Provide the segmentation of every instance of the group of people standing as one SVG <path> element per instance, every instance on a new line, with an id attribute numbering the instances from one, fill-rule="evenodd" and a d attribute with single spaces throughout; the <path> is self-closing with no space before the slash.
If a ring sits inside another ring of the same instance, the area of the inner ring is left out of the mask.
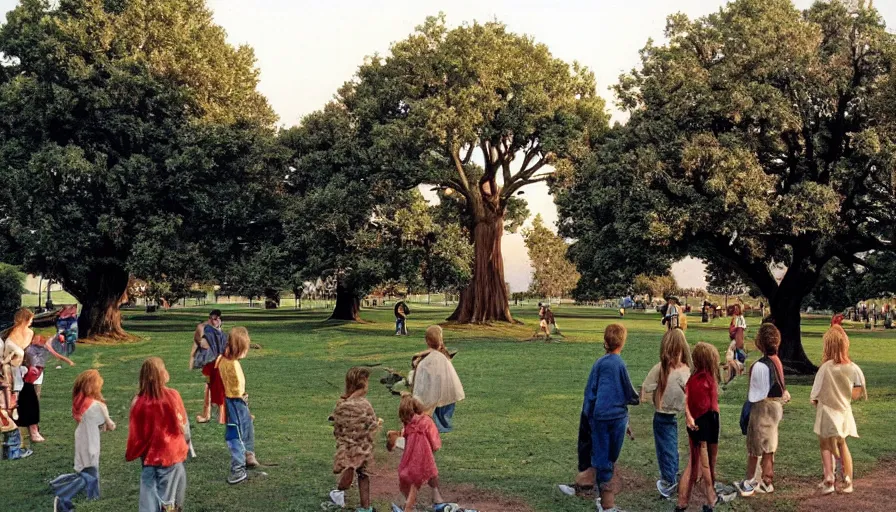
<path id="1" fill-rule="evenodd" d="M 435 512 L 462 511 L 456 504 L 446 502 L 440 493 L 438 471 L 433 453 L 441 448 L 440 434 L 451 432 L 455 404 L 465 398 L 463 387 L 451 361 L 452 357 L 445 346 L 441 326 L 431 326 L 426 330 L 425 338 L 428 349 L 412 356 L 412 370 L 408 377 L 413 392 L 402 395 L 398 409 L 398 416 L 403 426 L 402 430 L 388 432 L 386 449 L 390 451 L 396 448 L 404 450 L 398 468 L 399 490 L 406 499 L 403 507 L 392 503 L 392 512 L 412 511 L 418 500 L 418 493 L 425 484 L 432 489 L 432 504 Z M 345 379 L 345 391 L 337 403 L 332 416 L 336 446 L 333 469 L 338 478 L 337 487 L 330 492 L 330 502 L 323 504 L 325 508 L 341 509 L 346 505 L 345 493 L 357 478 L 360 500 L 359 512 L 373 512 L 370 502 L 370 478 L 369 469 L 372 463 L 376 434 L 383 424 L 366 398 L 369 388 L 370 369 L 365 367 L 354 367 L 349 370 Z"/>
<path id="2" fill-rule="evenodd" d="M 596 511 L 616 511 L 615 494 L 617 487 L 614 471 L 626 435 L 634 439 L 629 423 L 628 406 L 650 402 L 654 407 L 653 432 L 660 477 L 656 488 L 663 498 L 677 499 L 676 512 L 687 510 L 692 489 L 702 479 L 705 512 L 740 495 L 746 497 L 774 492 L 774 463 L 778 445 L 778 426 L 783 417 L 783 408 L 790 400 L 778 351 L 782 335 L 772 323 L 764 323 L 759 327 L 754 344 L 762 356 L 750 366 L 748 392 L 740 417 L 741 432 L 746 436 L 745 478 L 729 486 L 717 480 L 716 466 L 720 433 L 719 387 L 722 383 L 719 352 L 713 345 L 701 341 L 691 348 L 682 329 L 673 327 L 667 330 L 661 342 L 660 361 L 649 372 L 638 394 L 633 387 L 625 364 L 621 357 L 627 334 L 623 324 L 610 324 L 604 332 L 605 355 L 594 364 L 586 386 L 579 430 L 579 474 L 574 485 L 560 485 L 565 494 L 589 495 L 596 492 Z M 847 437 L 858 437 L 851 406 L 853 400 L 867 396 L 865 380 L 861 370 L 849 357 L 849 338 L 841 326 L 834 324 L 823 336 L 823 361 L 816 375 L 810 398 L 816 409 L 814 432 L 818 437 L 821 454 L 823 479 L 819 486 L 821 494 L 853 493 L 852 459 L 846 442 Z M 739 314 L 732 320 L 730 353 L 740 366 L 728 364 L 729 372 L 744 365 L 738 354 L 742 350 L 746 325 Z M 681 415 L 685 419 L 689 452 L 686 468 L 679 473 L 678 424 Z M 834 467 L 842 467 L 842 480 L 837 488 Z"/>

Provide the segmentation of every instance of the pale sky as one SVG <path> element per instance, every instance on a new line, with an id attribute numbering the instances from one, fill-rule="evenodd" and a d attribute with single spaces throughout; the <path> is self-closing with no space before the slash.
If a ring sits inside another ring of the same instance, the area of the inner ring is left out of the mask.
<path id="1" fill-rule="evenodd" d="M 674 12 L 683 12 L 693 18 L 715 11 L 727 2 L 715 0 L 495 0 L 488 2 L 469 0 L 383 0 L 375 2 L 356 0 L 331 1 L 283 0 L 207 0 L 217 22 L 227 30 L 231 43 L 249 43 L 255 50 L 261 74 L 260 91 L 267 96 L 283 125 L 292 126 L 331 99 L 337 88 L 352 77 L 366 55 L 387 53 L 391 43 L 406 38 L 427 16 L 445 12 L 450 26 L 473 20 L 485 21 L 497 18 L 515 32 L 528 34 L 548 46 L 554 55 L 568 61 L 577 60 L 595 71 L 599 93 L 605 97 L 615 120 L 624 120 L 616 110 L 608 87 L 617 81 L 619 74 L 638 64 L 639 51 L 649 38 L 662 42 L 666 16 Z M 506 276 L 514 291 L 527 289 L 531 268 L 520 235 L 508 235 L 503 238 Z M 539 183 L 526 189 L 525 198 L 533 215 L 539 212 L 552 227 L 557 219 L 556 209 L 544 185 Z M 675 264 L 673 271 L 680 285 L 686 287 L 701 287 L 705 285 L 702 265 L 696 259 Z M 896 0 L 874 2 L 886 20 L 896 26 Z M 0 11 L 9 11 L 17 4 L 16 0 L 0 0 Z M 811 4 L 811 0 L 795 0 L 802 9 Z"/>

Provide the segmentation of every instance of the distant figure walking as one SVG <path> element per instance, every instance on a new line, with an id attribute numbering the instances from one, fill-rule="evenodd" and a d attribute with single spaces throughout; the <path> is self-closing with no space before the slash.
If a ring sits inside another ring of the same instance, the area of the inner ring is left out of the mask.
<path id="1" fill-rule="evenodd" d="M 395 304 L 394 313 L 396 320 L 396 336 L 408 336 L 407 321 L 407 317 L 410 313 L 410 310 L 404 300 L 400 300 Z"/>

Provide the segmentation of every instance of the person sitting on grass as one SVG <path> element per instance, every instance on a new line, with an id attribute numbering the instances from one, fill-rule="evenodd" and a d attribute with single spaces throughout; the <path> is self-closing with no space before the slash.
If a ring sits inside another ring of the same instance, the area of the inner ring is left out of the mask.
<path id="1" fill-rule="evenodd" d="M 255 455 L 255 446 L 254 423 L 249 411 L 245 389 L 246 382 L 240 361 L 248 354 L 250 343 L 248 331 L 242 327 L 234 327 L 229 334 L 226 347 L 216 364 L 224 387 L 226 407 L 226 419 L 225 438 L 231 454 L 231 465 L 230 474 L 227 480 L 229 484 L 236 484 L 246 480 L 248 476 L 246 468 L 254 468 L 259 465 Z"/>
<path id="2" fill-rule="evenodd" d="M 444 502 L 439 490 L 438 471 L 433 453 L 441 449 L 441 439 L 437 428 L 431 417 L 425 414 L 423 405 L 411 395 L 402 396 L 399 408 L 399 417 L 403 425 L 401 435 L 405 440 L 405 446 L 398 469 L 400 491 L 406 500 L 403 509 L 392 503 L 392 512 L 413 511 L 416 503 L 419 490 L 426 483 L 432 490 L 432 506 L 437 511 Z"/>
<path id="3" fill-rule="evenodd" d="M 345 379 L 345 391 L 337 403 L 332 416 L 337 448 L 334 459 L 333 473 L 339 476 L 337 488 L 328 493 L 333 505 L 339 508 L 345 507 L 345 491 L 351 487 L 355 475 L 357 475 L 361 506 L 356 512 L 373 512 L 370 502 L 370 477 L 367 470 L 374 460 L 373 451 L 375 434 L 382 424 L 366 397 L 368 390 L 370 369 L 361 367 L 353 367 L 347 373 Z"/>
<path id="4" fill-rule="evenodd" d="M 856 423 L 852 412 L 851 401 L 863 398 L 867 400 L 866 382 L 862 371 L 849 357 L 849 338 L 841 326 L 835 324 L 823 336 L 823 361 L 816 375 L 810 396 L 811 401 L 816 409 L 814 432 L 818 437 L 820 445 L 824 479 L 820 486 L 822 494 L 827 495 L 836 492 L 835 482 L 834 459 L 842 460 L 843 480 L 840 492 L 846 494 L 853 493 L 853 461 L 846 441 L 847 437 L 858 437 Z"/>
<path id="5" fill-rule="evenodd" d="M 604 346 L 606 354 L 597 360 L 593 366 L 584 393 L 583 410 L 589 420 L 592 437 L 592 465 L 596 471 L 596 484 L 600 494 L 596 501 L 596 511 L 616 512 L 614 466 L 620 454 L 625 435 L 633 438 L 629 424 L 628 405 L 637 405 L 639 401 L 638 393 L 634 390 L 625 364 L 620 355 L 626 342 L 627 330 L 622 324 L 611 324 L 606 327 L 604 334 Z"/>

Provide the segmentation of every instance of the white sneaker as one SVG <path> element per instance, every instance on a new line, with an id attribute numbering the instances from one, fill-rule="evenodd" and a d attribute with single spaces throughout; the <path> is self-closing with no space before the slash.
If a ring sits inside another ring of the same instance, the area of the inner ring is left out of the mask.
<path id="1" fill-rule="evenodd" d="M 836 492 L 835 486 L 833 482 L 829 483 L 823 481 L 819 486 L 822 495 L 828 495 L 832 494 Z"/>
<path id="2" fill-rule="evenodd" d="M 575 488 L 571 486 L 563 484 L 559 484 L 558 487 L 561 493 L 568 496 L 574 496 L 575 494 Z"/>
<path id="3" fill-rule="evenodd" d="M 331 501 L 335 504 L 341 507 L 345 507 L 345 492 L 340 490 L 332 490 L 329 494 Z"/>
<path id="4" fill-rule="evenodd" d="M 850 494 L 854 492 L 854 490 L 852 480 L 850 477 L 844 477 L 843 482 L 844 480 L 844 486 L 841 488 L 840 492 L 846 494 Z"/>
<path id="5" fill-rule="evenodd" d="M 767 484 L 763 482 L 759 482 L 755 487 L 755 492 L 761 494 L 768 494 L 774 492 L 774 488 L 772 484 Z"/>

